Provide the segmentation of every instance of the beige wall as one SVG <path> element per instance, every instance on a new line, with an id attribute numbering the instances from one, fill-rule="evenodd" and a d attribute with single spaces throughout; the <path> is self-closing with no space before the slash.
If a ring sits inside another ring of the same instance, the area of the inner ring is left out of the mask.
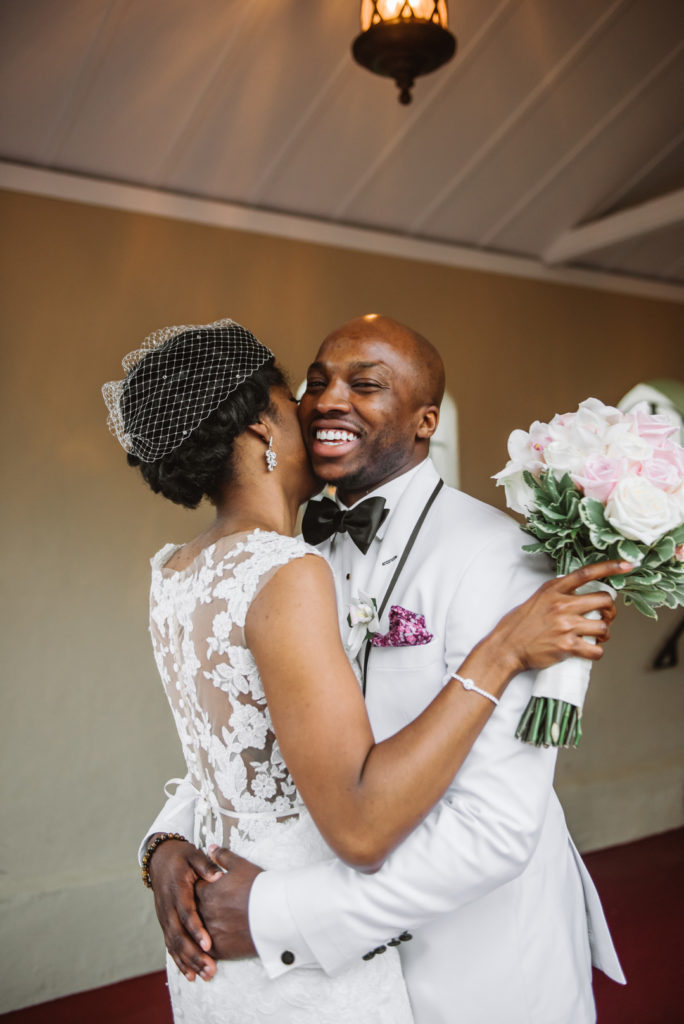
<path id="1" fill-rule="evenodd" d="M 445 356 L 449 388 L 459 405 L 463 488 L 490 502 L 501 499 L 488 477 L 503 464 L 508 430 L 572 407 L 590 393 L 612 402 L 643 377 L 681 375 L 684 306 L 371 255 L 4 192 L 2 200 L 4 491 L 5 658 L 1 781 L 3 792 L 0 1011 L 156 969 L 163 961 L 150 898 L 139 885 L 135 854 L 139 837 L 161 801 L 162 781 L 183 771 L 178 746 L 151 656 L 146 629 L 148 557 L 166 541 L 187 538 L 209 512 L 187 513 L 148 493 L 106 431 L 100 383 L 120 376 L 120 358 L 151 330 L 170 323 L 201 322 L 227 315 L 245 323 L 278 353 L 297 381 L 326 330 L 363 311 L 384 311 L 415 326 L 433 340 Z M 575 834 L 586 849 L 679 825 L 681 768 L 678 719 L 683 699 L 673 671 L 649 673 L 648 660 L 676 619 L 665 614 L 655 627 L 624 611 L 609 656 L 595 673 L 582 751 L 562 758 L 558 782 Z"/>

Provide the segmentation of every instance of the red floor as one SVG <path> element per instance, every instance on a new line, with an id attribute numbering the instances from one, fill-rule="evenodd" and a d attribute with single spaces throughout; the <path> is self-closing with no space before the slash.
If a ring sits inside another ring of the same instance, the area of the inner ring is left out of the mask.
<path id="1" fill-rule="evenodd" d="M 633 843 L 588 854 L 585 859 L 599 890 L 629 985 L 625 987 L 615 984 L 595 971 L 595 988 L 599 1024 L 684 1024 L 684 993 L 681 937 L 684 908 L 682 873 L 684 858 L 684 828 Z M 163 973 L 155 973 L 0 1016 L 4 1024 L 172 1024 Z"/>
<path id="2" fill-rule="evenodd" d="M 628 984 L 620 987 L 598 972 L 593 973 L 599 1024 L 682 1024 L 684 1020 L 684 944 L 682 940 L 684 917 L 684 828 L 622 846 L 587 854 L 584 858 L 599 891 Z"/>

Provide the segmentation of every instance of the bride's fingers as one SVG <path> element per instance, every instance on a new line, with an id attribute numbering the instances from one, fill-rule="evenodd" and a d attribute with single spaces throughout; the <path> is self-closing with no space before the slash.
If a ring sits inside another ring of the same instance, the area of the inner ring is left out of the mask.
<path id="1" fill-rule="evenodd" d="M 630 562 L 622 560 L 610 560 L 583 567 L 554 581 L 552 586 L 564 593 L 570 593 L 579 587 L 593 581 L 616 575 L 623 575 L 633 570 L 635 566 Z"/>
<path id="2" fill-rule="evenodd" d="M 600 643 L 592 644 L 582 640 L 581 637 L 578 637 L 573 651 L 573 655 L 587 660 L 597 661 L 601 659 L 604 653 L 602 645 L 605 642 L 603 637 Z"/>
<path id="3" fill-rule="evenodd" d="M 614 601 L 612 601 L 601 610 L 601 614 L 603 621 L 609 624 L 613 622 L 617 614 L 617 609 Z"/>
<path id="4" fill-rule="evenodd" d="M 611 594 L 603 591 L 585 595 L 569 596 L 561 600 L 567 601 L 567 606 L 570 611 L 575 614 L 582 615 L 594 611 L 598 611 L 602 614 L 606 613 L 613 617 L 616 613 L 614 601 Z"/>
<path id="5" fill-rule="evenodd" d="M 571 610 L 581 615 L 588 611 L 600 611 L 604 608 L 614 608 L 615 604 L 612 598 L 612 595 L 603 590 L 599 590 L 594 594 L 576 594 L 561 598 Z"/>
<path id="6" fill-rule="evenodd" d="M 587 619 L 583 617 L 572 624 L 572 632 L 579 637 L 588 636 L 599 638 L 603 641 L 604 639 L 608 638 L 610 630 L 609 625 L 602 619 Z"/>

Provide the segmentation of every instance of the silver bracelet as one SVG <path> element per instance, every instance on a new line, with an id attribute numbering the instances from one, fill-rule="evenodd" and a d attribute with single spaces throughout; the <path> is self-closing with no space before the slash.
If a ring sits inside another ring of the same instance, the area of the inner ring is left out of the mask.
<path id="1" fill-rule="evenodd" d="M 477 686 L 472 679 L 462 677 L 456 673 L 452 673 L 452 678 L 458 680 L 466 690 L 475 692 L 479 694 L 492 702 L 493 704 L 498 706 L 499 700 L 493 695 Z"/>

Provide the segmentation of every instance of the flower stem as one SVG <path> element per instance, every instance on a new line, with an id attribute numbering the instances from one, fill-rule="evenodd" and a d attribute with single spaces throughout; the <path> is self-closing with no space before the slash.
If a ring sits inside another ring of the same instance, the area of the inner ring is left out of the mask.
<path id="1" fill-rule="evenodd" d="M 535 709 L 530 731 L 530 738 L 529 742 L 539 745 L 541 744 L 540 731 L 543 716 L 545 708 L 544 707 L 544 699 L 538 699 Z"/>
<path id="2" fill-rule="evenodd" d="M 522 716 L 515 734 L 516 738 L 526 741 L 529 724 L 533 716 L 535 708 L 535 702 L 532 698 L 528 703 Z"/>
<path id="3" fill-rule="evenodd" d="M 532 697 L 522 714 L 515 736 L 522 741 L 536 746 L 553 747 L 577 748 L 582 737 L 581 716 L 581 709 L 565 701 L 542 697 Z"/>
<path id="4" fill-rule="evenodd" d="M 559 742 L 559 746 L 563 747 L 566 745 L 566 741 L 571 711 L 573 706 L 565 702 L 560 702 L 563 709 L 563 714 L 560 727 Z"/>
<path id="5" fill-rule="evenodd" d="M 548 698 L 544 710 L 544 746 L 547 747 L 553 744 L 552 733 L 552 728 L 556 706 L 558 702 L 552 698 Z"/>

